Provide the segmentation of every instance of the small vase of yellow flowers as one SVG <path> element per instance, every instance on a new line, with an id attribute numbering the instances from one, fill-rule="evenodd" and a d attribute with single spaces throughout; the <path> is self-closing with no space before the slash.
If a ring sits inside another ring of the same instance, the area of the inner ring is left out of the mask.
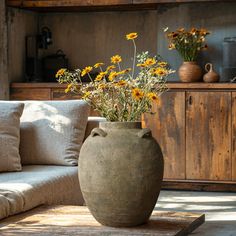
<path id="1" fill-rule="evenodd" d="M 166 31 L 166 35 L 169 41 L 169 50 L 171 50 L 176 49 L 179 53 L 183 59 L 183 63 L 180 67 L 178 71 L 179 76 L 181 81 L 184 82 L 196 82 L 200 80 L 202 75 L 202 71 L 200 67 L 197 63 L 197 58 L 200 52 L 200 51 L 205 50 L 208 48 L 207 44 L 205 43 L 205 39 L 208 34 L 209 36 L 209 32 L 205 29 L 201 29 L 193 28 L 190 30 L 185 30 L 184 28 L 180 28 L 174 32 L 169 32 L 167 28 Z"/>
<path id="2" fill-rule="evenodd" d="M 122 65 L 122 57 L 118 54 L 111 57 L 110 60 L 111 64 L 107 65 L 102 62 L 98 62 L 91 66 L 87 66 L 81 70 L 80 68 L 73 71 L 69 71 L 66 69 L 62 69 L 57 72 L 56 77 L 60 83 L 68 83 L 65 92 L 72 92 L 78 94 L 91 105 L 93 109 L 99 112 L 101 116 L 105 117 L 109 121 L 121 121 L 139 121 L 143 113 L 151 112 L 153 103 L 157 103 L 159 101 L 159 97 L 167 88 L 166 83 L 168 75 L 173 72 L 169 67 L 167 63 L 159 59 L 159 56 L 150 56 L 147 51 L 137 55 L 136 45 L 135 41 L 138 37 L 138 33 L 130 33 L 126 35 L 126 39 L 132 42 L 134 49 L 134 53 L 132 63 L 132 67 L 128 68 L 124 68 Z M 92 79 L 91 72 L 95 70 L 99 71 L 99 72 L 95 79 Z M 90 79 L 90 83 L 84 83 L 83 78 L 87 75 Z"/>

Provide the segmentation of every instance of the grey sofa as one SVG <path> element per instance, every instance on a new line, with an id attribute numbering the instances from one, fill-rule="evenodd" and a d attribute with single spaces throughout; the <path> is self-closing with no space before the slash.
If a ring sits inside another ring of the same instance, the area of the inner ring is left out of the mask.
<path id="1" fill-rule="evenodd" d="M 21 172 L 8 172 L 0 173 L 0 219 L 29 210 L 35 207 L 46 204 L 53 205 L 53 204 L 76 205 L 83 205 L 84 201 L 80 189 L 78 177 L 78 166 L 67 166 L 45 165 L 24 165 Z M 94 117 L 89 117 L 84 139 L 88 136 L 93 128 L 97 127 L 99 122 L 104 121 L 104 118 Z"/>

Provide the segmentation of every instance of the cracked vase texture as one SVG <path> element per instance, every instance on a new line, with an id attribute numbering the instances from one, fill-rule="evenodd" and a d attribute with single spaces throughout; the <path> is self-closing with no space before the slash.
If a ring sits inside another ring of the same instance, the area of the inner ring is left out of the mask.
<path id="1" fill-rule="evenodd" d="M 82 193 L 86 203 L 90 211 L 97 221 L 104 225 L 116 227 L 127 227 L 139 225 L 145 223 L 149 218 L 154 208 L 160 192 L 163 175 L 164 165 L 163 156 L 160 147 L 156 141 L 152 136 L 150 129 L 141 129 L 141 122 L 101 122 L 99 128 L 94 129 L 84 143 L 81 149 L 79 161 L 79 176 Z"/>

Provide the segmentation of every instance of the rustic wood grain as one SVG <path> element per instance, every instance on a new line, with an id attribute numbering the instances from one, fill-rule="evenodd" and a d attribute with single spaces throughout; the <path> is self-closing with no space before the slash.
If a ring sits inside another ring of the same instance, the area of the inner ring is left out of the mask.
<path id="1" fill-rule="evenodd" d="M 150 128 L 152 131 L 153 137 L 157 140 L 161 147 L 164 156 L 165 166 L 164 174 L 164 178 L 185 179 L 185 92 L 168 92 L 162 95 L 160 103 L 154 106 L 153 112 L 156 114 L 152 115 L 145 115 L 144 120 L 145 126 Z"/>
<path id="2" fill-rule="evenodd" d="M 51 100 L 51 93 L 49 88 L 11 88 L 10 99 L 13 100 Z"/>
<path id="3" fill-rule="evenodd" d="M 9 87 L 8 68 L 8 48 L 7 21 L 6 10 L 5 1 L 1 1 L 0 4 L 0 50 L 0 99 L 6 100 L 9 99 Z"/>
<path id="4" fill-rule="evenodd" d="M 190 83 L 172 82 L 168 82 L 170 83 L 167 83 L 169 89 L 175 90 L 173 89 L 194 90 L 210 90 L 208 89 L 217 90 L 236 90 L 236 83 Z M 11 83 L 11 88 L 66 88 L 67 86 L 66 84 L 50 83 Z"/>
<path id="5" fill-rule="evenodd" d="M 74 235 L 87 236 L 104 235 L 108 236 L 113 235 L 139 236 L 143 235 L 150 236 L 154 235 L 163 236 L 185 236 L 193 231 L 202 224 L 204 223 L 205 219 L 204 215 L 202 214 L 178 212 L 168 212 L 154 211 L 148 223 L 138 227 L 126 228 L 115 228 L 102 226 L 93 218 L 86 207 L 76 206 L 57 206 L 53 207 L 41 207 L 19 215 L 11 217 L 0 222 L 0 234 L 3 236 L 11 236 L 20 234 L 25 236 L 30 235 L 42 235 L 46 236 L 57 235 L 68 235 L 72 236 Z"/>
<path id="6" fill-rule="evenodd" d="M 236 92 L 232 92 L 232 180 L 235 181 L 236 181 Z"/>
<path id="7" fill-rule="evenodd" d="M 187 92 L 186 101 L 186 178 L 189 179 L 214 180 L 232 180 L 231 169 L 232 171 L 231 164 L 231 92 Z"/>
<path id="8" fill-rule="evenodd" d="M 209 181 L 203 180 L 205 181 L 196 180 L 198 181 L 190 180 L 175 180 L 165 179 L 162 184 L 162 189 L 182 190 L 201 191 L 221 192 L 236 192 L 236 182 L 224 181 Z"/>
<path id="9" fill-rule="evenodd" d="M 174 3 L 179 3 L 200 2 L 231 2 L 235 0 L 7 0 L 8 7 L 9 6 L 14 6 L 35 7 L 46 7 L 67 6 L 93 6 L 122 5 L 128 5 L 133 4 L 131 5 L 142 4 L 153 4 Z"/>
<path id="10" fill-rule="evenodd" d="M 51 89 L 51 96 L 52 100 L 66 100 L 77 99 L 81 99 L 81 96 L 77 94 L 71 92 L 65 93 L 65 89 L 64 88 L 62 89 Z"/>
<path id="11" fill-rule="evenodd" d="M 12 2 L 15 6 L 17 4 L 14 2 L 19 2 L 19 6 L 21 2 L 22 7 L 28 8 L 28 7 L 32 8 L 33 7 L 61 7 L 68 6 L 66 7 L 89 6 L 104 6 L 123 5 L 132 4 L 132 0 L 58 0 L 60 1 L 56 0 L 23 0 L 25 1 L 8 0 L 7 2 L 10 6 Z"/>
<path id="12" fill-rule="evenodd" d="M 166 3 L 184 3 L 201 2 L 231 2 L 235 0 L 227 0 L 229 1 L 225 0 L 133 0 L 133 4 L 146 4 L 150 3 L 154 4 L 153 3 L 157 4 Z"/>

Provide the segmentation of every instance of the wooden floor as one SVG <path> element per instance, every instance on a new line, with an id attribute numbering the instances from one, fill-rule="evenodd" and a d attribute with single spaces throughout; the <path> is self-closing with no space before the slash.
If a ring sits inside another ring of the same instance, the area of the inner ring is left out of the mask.
<path id="1" fill-rule="evenodd" d="M 56 206 L 54 207 L 43 207 L 37 208 L 25 213 L 10 217 L 0 222 L 0 236 L 7 236 L 19 235 L 26 236 L 33 235 L 54 236 L 58 235 L 83 236 L 96 236 L 94 235 L 105 236 L 139 236 L 143 235 L 148 236 L 180 236 L 187 235 L 199 226 L 204 223 L 205 217 L 203 214 L 174 212 L 166 212 L 154 211 L 148 223 L 139 227 L 129 228 L 114 228 L 102 226 L 91 215 L 86 207 L 72 206 Z"/>

